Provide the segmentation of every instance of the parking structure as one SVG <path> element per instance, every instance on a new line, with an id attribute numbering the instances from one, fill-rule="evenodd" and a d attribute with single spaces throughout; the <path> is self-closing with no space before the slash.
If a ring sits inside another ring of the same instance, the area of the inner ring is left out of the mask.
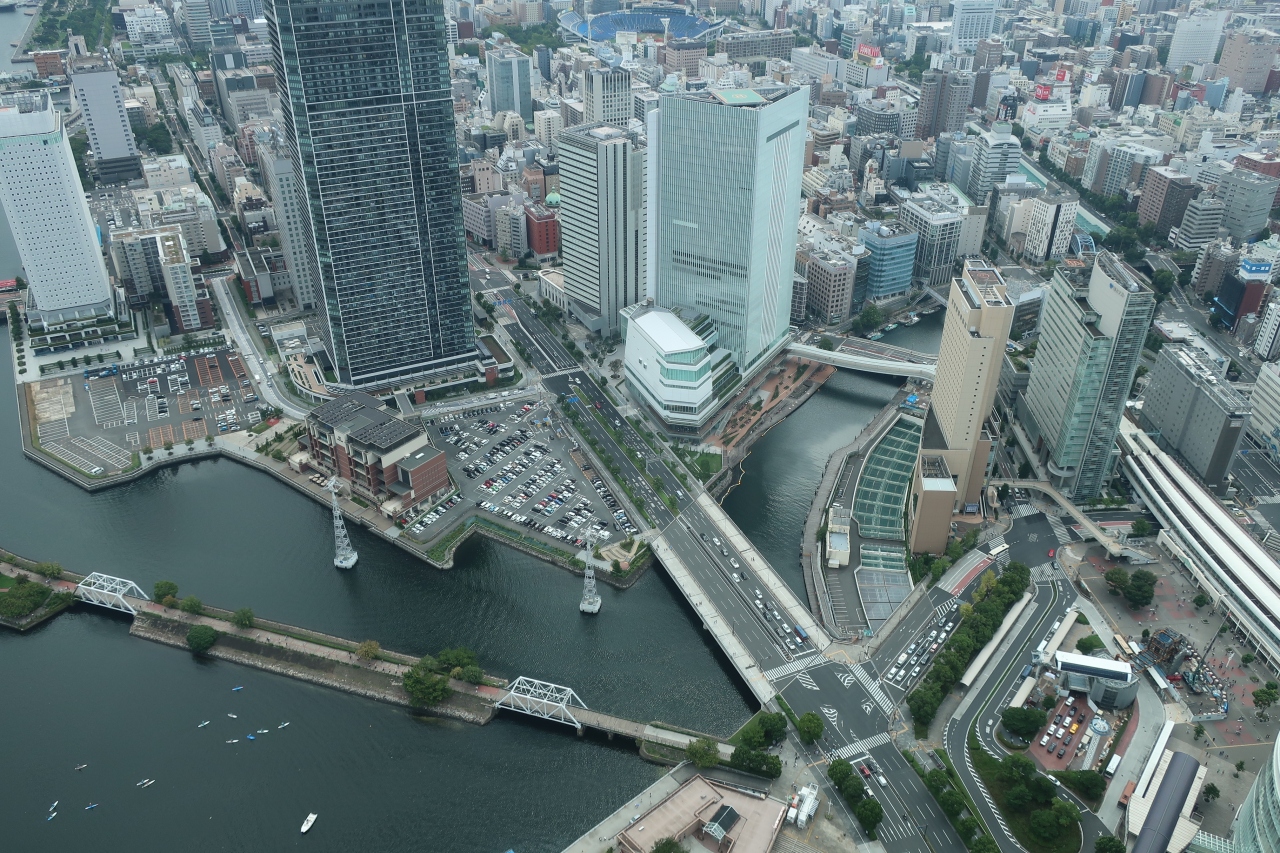
<path id="1" fill-rule="evenodd" d="M 400 519 L 410 537 L 426 543 L 441 529 L 432 526 L 473 508 L 495 515 L 557 544 L 586 549 L 638 531 L 605 484 L 575 450 L 570 441 L 559 436 L 547 423 L 542 404 L 503 402 L 425 421 L 433 441 L 446 454 L 450 472 L 461 491 L 435 507 Z"/>
<path id="2" fill-rule="evenodd" d="M 79 372 L 30 382 L 29 401 L 32 405 L 37 440 L 42 449 L 71 466 L 93 476 L 105 476 L 125 470 L 132 464 L 133 455 L 148 447 L 155 449 L 248 428 L 262 420 L 263 409 L 248 370 L 235 352 L 223 348 L 148 358 L 120 364 L 93 364 Z"/>

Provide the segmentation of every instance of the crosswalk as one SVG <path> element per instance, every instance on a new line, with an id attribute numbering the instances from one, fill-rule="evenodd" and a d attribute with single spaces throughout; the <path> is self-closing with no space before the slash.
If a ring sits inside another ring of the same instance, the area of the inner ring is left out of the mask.
<path id="1" fill-rule="evenodd" d="M 934 620 L 941 620 L 950 614 L 954 608 L 954 597 L 938 605 L 934 609 Z"/>
<path id="2" fill-rule="evenodd" d="M 1041 511 L 1032 504 L 1017 504 L 1010 512 L 1011 519 L 1019 519 L 1036 514 Z"/>
<path id="3" fill-rule="evenodd" d="M 764 672 L 765 678 L 771 681 L 818 666 L 828 663 L 828 659 L 820 655 L 813 653 L 795 659 L 787 663 Z"/>
<path id="4" fill-rule="evenodd" d="M 1075 540 L 1071 532 L 1064 524 L 1059 517 L 1052 515 L 1047 516 L 1050 525 L 1059 543 L 1064 545 L 1069 544 Z"/>
<path id="5" fill-rule="evenodd" d="M 850 743 L 829 753 L 834 758 L 849 760 L 851 758 L 869 753 L 871 749 L 888 744 L 892 738 L 888 732 L 883 732 L 866 739 L 855 739 Z"/>
<path id="6" fill-rule="evenodd" d="M 1054 567 L 1053 561 L 1049 561 L 1032 568 L 1031 573 L 1031 579 L 1033 583 L 1043 583 L 1048 584 L 1053 582 L 1062 578 L 1062 573 Z"/>
<path id="7" fill-rule="evenodd" d="M 999 534 L 990 538 L 987 543 L 987 549 L 988 553 L 996 553 L 996 562 L 1000 567 L 1004 567 L 1008 565 L 1010 561 L 1010 555 L 1005 538 L 1003 534 Z"/>
<path id="8" fill-rule="evenodd" d="M 896 705 L 883 690 L 879 683 L 866 669 L 864 665 L 859 665 L 850 668 L 855 678 L 880 708 L 885 715 L 892 715 Z"/>

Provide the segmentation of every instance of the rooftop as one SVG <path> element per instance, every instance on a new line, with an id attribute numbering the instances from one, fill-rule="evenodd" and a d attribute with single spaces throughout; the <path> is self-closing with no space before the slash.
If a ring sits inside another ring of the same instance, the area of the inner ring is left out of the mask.
<path id="1" fill-rule="evenodd" d="M 705 342 L 686 325 L 676 314 L 665 308 L 654 306 L 644 310 L 638 311 L 632 315 L 630 322 L 642 330 L 663 353 L 672 353 L 693 350 L 705 347 Z"/>
<path id="2" fill-rule="evenodd" d="M 409 424 L 386 411 L 379 400 L 364 392 L 353 392 L 337 398 L 312 411 L 308 418 L 333 430 L 345 430 L 351 439 L 384 451 L 392 448 L 419 433 L 420 429 Z"/>

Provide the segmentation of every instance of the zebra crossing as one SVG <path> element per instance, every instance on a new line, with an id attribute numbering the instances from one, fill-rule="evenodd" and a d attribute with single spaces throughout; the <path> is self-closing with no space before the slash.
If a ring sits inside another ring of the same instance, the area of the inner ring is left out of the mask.
<path id="1" fill-rule="evenodd" d="M 829 753 L 833 758 L 848 760 L 853 757 L 869 753 L 871 749 L 888 744 L 891 740 L 890 733 L 883 732 L 866 739 L 855 739 L 850 743 Z"/>
<path id="2" fill-rule="evenodd" d="M 765 678 L 771 682 L 786 676 L 828 663 L 828 659 L 815 653 L 796 658 L 789 662 L 764 672 Z"/>
<path id="3" fill-rule="evenodd" d="M 1048 515 L 1047 519 L 1059 543 L 1063 545 L 1069 544 L 1074 541 L 1074 537 L 1058 516 L 1054 515 Z"/>
<path id="4" fill-rule="evenodd" d="M 1040 512 L 1038 508 L 1031 504 L 1017 504 L 1013 508 L 1009 513 L 1012 519 L 1018 519 L 1034 515 Z"/>
<path id="5" fill-rule="evenodd" d="M 1002 567 L 1007 566 L 1010 561 L 1009 551 L 1006 546 L 1007 544 L 1003 534 L 999 534 L 990 538 L 986 544 L 988 553 L 996 553 L 996 561 L 998 565 Z"/>
<path id="6" fill-rule="evenodd" d="M 800 672 L 797 676 L 796 680 L 804 687 L 810 690 L 819 691 L 820 689 L 810 676 L 805 672 Z"/>
<path id="7" fill-rule="evenodd" d="M 1048 584 L 1060 579 L 1062 575 L 1054 566 L 1053 561 L 1049 561 L 1032 568 L 1031 573 L 1031 581 L 1034 583 L 1041 583 Z"/>
<path id="8" fill-rule="evenodd" d="M 878 681 L 867 671 L 863 665 L 859 665 L 850 668 L 855 678 L 866 691 L 871 698 L 880 708 L 883 713 L 891 716 L 896 706 L 884 691 Z"/>

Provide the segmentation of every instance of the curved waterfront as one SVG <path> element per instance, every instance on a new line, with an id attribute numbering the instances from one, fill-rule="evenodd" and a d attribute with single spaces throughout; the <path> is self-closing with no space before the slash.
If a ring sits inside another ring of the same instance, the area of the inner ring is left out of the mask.
<path id="1" fill-rule="evenodd" d="M 412 718 L 402 710 L 217 661 L 206 661 L 128 636 L 125 620 L 80 608 L 25 636 L 0 632 L 0 657 L 6 677 L 6 772 L 0 779 L 0 817 L 16 850 L 169 850 L 178 837 L 184 850 L 250 850 L 290 847 L 308 810 L 322 815 L 306 843 L 317 850 L 557 851 L 663 771 L 639 759 L 632 744 L 578 739 L 565 731 L 502 718 L 483 728 Z M 350 574 L 332 570 L 328 511 L 265 475 L 226 460 L 183 466 L 121 488 L 90 495 L 21 457 L 13 395 L 0 393 L 0 465 L 8 487 L 0 492 L 5 548 L 80 570 L 121 574 L 148 588 L 157 579 L 175 580 L 183 591 L 224 607 L 251 606 L 261 615 L 418 654 L 461 643 L 477 650 L 487 668 L 506 677 L 525 674 L 573 685 L 589 706 L 642 720 L 657 719 L 727 735 L 753 710 L 746 696 L 660 567 L 623 593 L 601 586 L 604 608 L 594 619 L 578 614 L 579 578 L 479 538 L 460 549 L 455 570 L 442 573 L 357 530 L 360 566 Z M 802 592 L 794 557 L 814 484 L 829 451 L 849 441 L 892 392 L 893 382 L 842 373 L 757 445 L 727 506 L 740 525 Z M 288 719 L 293 725 L 249 745 L 242 734 Z M 65 800 L 52 824 L 42 816 L 54 799 Z M 145 776 L 159 780 L 143 792 L 132 785 Z M 0 381 L 11 389 L 7 363 Z"/>

